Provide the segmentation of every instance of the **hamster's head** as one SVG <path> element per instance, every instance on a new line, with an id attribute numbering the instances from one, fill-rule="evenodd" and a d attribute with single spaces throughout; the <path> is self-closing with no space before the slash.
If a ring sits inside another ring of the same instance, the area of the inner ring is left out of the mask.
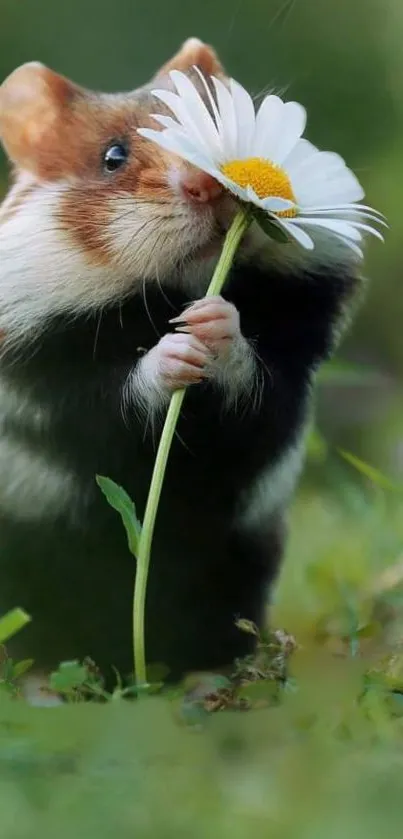
<path id="1" fill-rule="evenodd" d="M 204 90 L 195 66 L 206 76 L 213 74 L 225 80 L 224 71 L 214 51 L 196 39 L 190 39 L 147 85 L 128 94 L 98 94 L 84 89 L 38 63 L 25 64 L 12 73 L 0 88 L 0 138 L 14 169 L 14 184 L 0 211 L 0 248 L 2 255 L 0 273 L 0 303 L 3 296 L 1 287 L 10 286 L 18 271 L 20 286 L 25 285 L 27 298 L 31 300 L 41 292 L 49 297 L 45 308 L 78 311 L 118 301 L 142 287 L 144 282 L 189 284 L 189 291 L 204 290 L 235 209 L 234 202 L 211 177 L 140 136 L 136 130 L 140 127 L 159 127 L 151 114 L 161 111 L 161 103 L 151 94 L 155 86 L 170 88 L 169 70 L 178 69 L 189 74 L 203 95 Z"/>

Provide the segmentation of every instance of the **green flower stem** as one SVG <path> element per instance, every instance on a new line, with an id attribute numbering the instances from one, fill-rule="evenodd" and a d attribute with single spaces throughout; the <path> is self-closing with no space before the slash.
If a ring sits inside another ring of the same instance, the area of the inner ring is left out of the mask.
<path id="1" fill-rule="evenodd" d="M 186 391 L 184 387 L 172 395 L 161 437 L 153 472 L 140 538 L 137 555 L 137 567 L 134 592 L 133 610 L 134 662 L 137 686 L 147 685 L 145 649 L 145 602 L 152 541 L 156 517 L 171 445 Z M 220 294 L 231 266 L 238 246 L 252 219 L 248 209 L 240 209 L 227 233 L 221 254 L 206 294 L 207 297 Z"/>

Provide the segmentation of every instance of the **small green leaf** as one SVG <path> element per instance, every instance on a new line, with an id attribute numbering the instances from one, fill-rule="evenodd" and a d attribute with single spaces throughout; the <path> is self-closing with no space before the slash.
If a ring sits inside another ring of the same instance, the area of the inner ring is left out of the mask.
<path id="1" fill-rule="evenodd" d="M 8 613 L 0 619 L 0 644 L 5 642 L 23 628 L 31 621 L 31 618 L 23 609 L 17 608 Z"/>
<path id="2" fill-rule="evenodd" d="M 29 670 L 30 670 L 34 663 L 34 659 L 27 659 L 16 663 L 13 666 L 13 679 L 17 679 L 23 675 Z"/>
<path id="3" fill-rule="evenodd" d="M 337 450 L 342 458 L 373 483 L 381 487 L 381 488 L 395 492 L 403 493 L 403 485 L 396 484 L 380 471 L 363 461 L 355 455 L 340 449 Z"/>
<path id="4" fill-rule="evenodd" d="M 266 212 L 254 207 L 252 212 L 255 219 L 261 228 L 269 237 L 278 242 L 283 243 L 289 243 L 290 239 L 284 229 L 276 222 L 272 216 L 269 216 Z"/>
<path id="5" fill-rule="evenodd" d="M 121 516 L 127 535 L 129 549 L 134 556 L 137 556 L 138 545 L 141 532 L 141 524 L 137 518 L 135 505 L 124 489 L 115 483 L 109 478 L 97 475 L 96 478 L 97 483 L 111 507 L 117 511 Z"/>
<path id="6" fill-rule="evenodd" d="M 88 678 L 88 672 L 86 667 L 80 664 L 78 660 L 74 660 L 61 663 L 57 671 L 53 672 L 50 677 L 50 688 L 55 691 L 61 693 L 65 693 L 71 691 L 76 688 L 83 686 L 86 682 Z"/>

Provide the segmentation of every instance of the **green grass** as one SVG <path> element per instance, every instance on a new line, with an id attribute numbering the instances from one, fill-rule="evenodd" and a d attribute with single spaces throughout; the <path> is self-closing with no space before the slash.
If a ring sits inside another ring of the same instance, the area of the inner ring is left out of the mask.
<path id="1" fill-rule="evenodd" d="M 254 670 L 245 668 L 237 695 L 251 710 L 241 712 L 218 685 L 216 695 L 224 701 L 204 705 L 210 710 L 225 706 L 224 712 L 208 713 L 203 708 L 186 707 L 181 695 L 146 696 L 128 703 L 117 696 L 106 704 L 71 702 L 62 708 L 32 709 L 0 691 L 0 836 L 6 839 L 84 837 L 156 837 L 182 839 L 264 837 L 284 839 L 392 839 L 402 834 L 403 754 L 403 624 L 403 525 L 401 495 L 383 490 L 338 462 L 326 470 L 327 482 L 320 491 L 307 475 L 292 511 L 288 555 L 272 606 L 272 624 L 296 636 L 297 648 L 288 659 L 288 676 L 281 684 L 269 678 L 254 681 Z M 281 645 L 277 650 L 262 648 L 259 665 L 265 677 L 275 674 L 275 663 L 283 665 Z"/>

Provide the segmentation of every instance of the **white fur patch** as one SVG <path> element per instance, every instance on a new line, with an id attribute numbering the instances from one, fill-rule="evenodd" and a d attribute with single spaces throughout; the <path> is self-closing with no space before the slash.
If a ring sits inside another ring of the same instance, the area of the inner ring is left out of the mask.
<path id="1" fill-rule="evenodd" d="M 74 514 L 77 510 L 80 501 L 74 475 L 62 466 L 35 452 L 8 436 L 1 436 L 0 441 L 0 510 L 21 521 L 30 521 L 56 517 L 66 510 Z"/>
<path id="2" fill-rule="evenodd" d="M 296 442 L 283 453 L 277 462 L 259 476 L 254 486 L 248 490 L 240 510 L 240 518 L 241 526 L 248 528 L 257 526 L 271 515 L 285 508 L 289 502 L 295 489 L 298 480 L 302 471 L 305 451 L 305 429 L 303 429 Z"/>
<path id="3" fill-rule="evenodd" d="M 179 285 L 203 295 L 218 257 L 211 260 L 192 258 L 192 251 L 207 244 L 211 237 L 214 224 L 211 211 L 197 213 L 182 200 L 176 199 L 173 195 L 171 201 L 149 202 L 132 200 L 128 195 L 115 196 L 108 202 L 109 228 L 107 232 L 106 241 L 110 250 L 114 252 L 117 266 L 126 274 L 140 280 L 139 291 L 145 291 L 141 287 L 141 281 L 159 283 L 162 289 L 166 286 Z"/>
<path id="4" fill-rule="evenodd" d="M 252 410 L 258 410 L 263 383 L 262 374 L 256 362 L 254 352 L 248 341 L 240 334 L 238 338 L 233 340 L 227 357 L 221 357 L 214 360 L 208 369 L 212 382 L 218 386 L 223 392 L 225 410 L 233 409 L 237 411 L 238 407 L 247 405 Z"/>
<path id="5" fill-rule="evenodd" d="M 157 203 L 134 200 L 127 195 L 122 194 L 108 200 L 107 210 L 109 218 L 109 228 L 106 232 L 106 241 L 111 249 L 116 255 L 116 261 L 123 271 L 130 276 L 147 280 L 164 279 L 185 256 L 190 244 L 204 244 L 211 233 L 211 218 L 209 225 L 201 224 L 196 228 L 194 217 L 174 201 Z"/>
<path id="6" fill-rule="evenodd" d="M 0 225 L 0 328 L 6 331 L 6 341 L 13 342 L 27 334 L 32 334 L 43 328 L 48 318 L 55 314 L 66 312 L 73 315 L 83 311 L 90 311 L 107 303 L 116 291 L 116 276 L 112 271 L 93 265 L 78 248 L 74 246 L 67 233 L 58 227 L 55 218 L 55 210 L 66 185 L 53 185 L 48 187 L 42 186 L 34 196 L 28 197 L 20 208 Z"/>
<path id="7" fill-rule="evenodd" d="M 152 356 L 149 351 L 129 374 L 124 385 L 122 396 L 122 413 L 126 419 L 134 411 L 141 418 L 153 422 L 168 406 L 173 391 L 163 385 Z"/>
<path id="8" fill-rule="evenodd" d="M 25 391 L 21 391 L 17 388 L 4 381 L 0 377 L 0 432 L 6 427 L 8 421 L 22 428 L 30 428 L 36 431 L 46 431 L 50 422 L 50 413 Z"/>

